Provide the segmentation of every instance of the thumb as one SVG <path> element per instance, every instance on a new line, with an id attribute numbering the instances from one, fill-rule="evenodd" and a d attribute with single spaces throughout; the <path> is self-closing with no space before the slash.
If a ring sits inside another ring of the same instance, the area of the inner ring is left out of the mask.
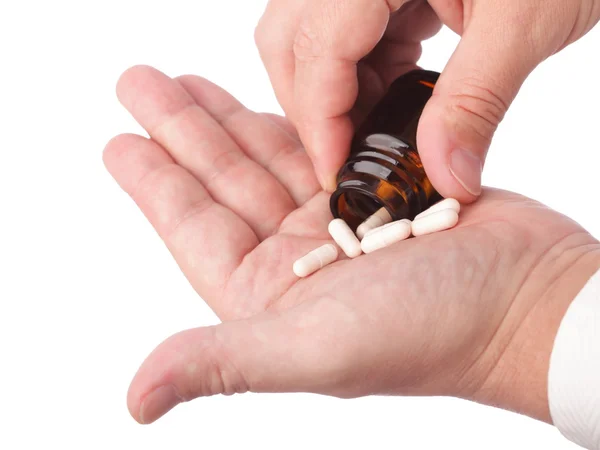
<path id="1" fill-rule="evenodd" d="M 459 45 L 439 79 L 432 96 L 422 114 L 417 135 L 418 148 L 425 169 L 434 187 L 445 197 L 453 197 L 465 203 L 475 200 L 481 192 L 481 178 L 484 162 L 494 133 L 525 79 L 544 57 L 536 54 L 526 27 L 510 26 L 511 22 L 496 15 L 491 21 L 472 22 L 465 30 Z"/>
<path id="2" fill-rule="evenodd" d="M 318 308 L 302 305 L 284 313 L 267 312 L 249 319 L 224 323 L 216 326 L 187 330 L 172 336 L 156 348 L 143 363 L 131 384 L 128 394 L 128 407 L 132 416 L 141 424 L 152 423 L 178 404 L 198 397 L 249 392 L 308 392 L 328 394 L 332 392 L 337 379 L 348 374 L 348 363 L 354 360 L 355 349 L 345 346 L 346 350 L 340 348 L 339 341 L 344 342 L 344 333 L 353 341 L 351 329 L 336 324 L 337 319 Z M 333 339 L 334 329 L 337 336 Z"/>

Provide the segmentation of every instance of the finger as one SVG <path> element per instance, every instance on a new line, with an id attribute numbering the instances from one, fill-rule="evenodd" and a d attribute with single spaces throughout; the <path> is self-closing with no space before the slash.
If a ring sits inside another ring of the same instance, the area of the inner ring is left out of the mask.
<path id="1" fill-rule="evenodd" d="M 121 135 L 110 141 L 105 149 L 103 157 L 106 167 L 124 191 L 128 193 L 140 208 L 167 246 L 184 273 L 199 294 L 220 317 L 227 316 L 227 309 L 219 301 L 227 281 L 246 255 L 259 243 L 256 236 L 246 223 L 231 211 L 214 201 L 205 189 L 190 173 L 175 163 L 168 153 L 154 141 L 135 135 Z"/>
<path id="2" fill-rule="evenodd" d="M 301 143 L 300 138 L 295 127 L 291 124 L 289 120 L 279 115 L 271 113 L 262 113 L 260 114 L 272 121 L 285 131 L 295 140 L 299 143 Z"/>
<path id="3" fill-rule="evenodd" d="M 254 38 L 262 61 L 266 69 L 278 101 L 289 118 L 293 104 L 295 64 L 293 52 L 293 45 L 295 33 L 306 6 L 304 1 L 270 0 L 265 11 L 256 28 Z"/>
<path id="4" fill-rule="evenodd" d="M 156 70 L 148 67 L 134 67 L 123 74 L 117 86 L 117 92 L 121 102 L 152 137 L 170 153 L 176 162 L 185 168 L 199 180 L 216 202 L 230 209 L 248 223 L 261 240 L 273 234 L 281 222 L 296 206 L 285 188 L 272 176 L 258 164 L 245 155 L 222 127 L 203 109 L 199 107 L 179 83 Z"/>
<path id="5" fill-rule="evenodd" d="M 314 3 L 299 26 L 294 42 L 295 67 L 294 106 L 292 117 L 314 165 L 323 188 L 328 191 L 335 189 L 335 181 L 337 172 L 347 157 L 353 132 L 352 122 L 348 114 L 355 103 L 358 93 L 357 63 L 372 51 L 385 32 L 390 16 L 390 5 L 385 1 L 359 0 L 351 2 L 339 2 L 335 0 L 325 0 Z M 396 2 L 395 11 L 405 2 Z"/>
<path id="6" fill-rule="evenodd" d="M 188 330 L 171 337 L 156 348 L 142 364 L 131 384 L 128 394 L 128 407 L 133 417 L 142 424 L 153 422 L 179 403 L 206 396 L 251 392 L 312 392 L 329 394 L 342 384 L 341 380 L 351 376 L 352 350 L 371 345 L 361 345 L 351 332 L 354 315 L 344 305 L 329 299 L 302 305 L 282 313 L 268 312 L 247 320 L 224 323 L 213 327 Z"/>
<path id="7" fill-rule="evenodd" d="M 389 87 L 396 78 L 408 71 L 414 69 L 421 56 L 422 50 L 421 42 L 434 36 L 440 29 L 442 24 L 437 15 L 426 0 L 413 0 L 404 4 L 396 13 L 392 15 L 383 37 L 376 47 L 365 59 L 379 74 L 385 86 Z"/>
<path id="8" fill-rule="evenodd" d="M 406 3 L 395 13 L 391 17 L 383 37 L 372 52 L 365 58 L 358 63 L 359 94 L 351 113 L 352 120 L 356 128 L 360 124 L 381 98 L 396 79 L 405 73 L 418 68 L 417 62 L 421 56 L 422 50 L 421 41 L 425 40 L 436 34 L 441 27 L 441 23 L 436 14 L 426 0 L 413 0 Z"/>
<path id="9" fill-rule="evenodd" d="M 308 156 L 301 145 L 272 121 L 248 109 L 224 90 L 205 79 L 191 75 L 176 78 L 199 106 L 209 113 L 228 133 L 231 137 L 248 156 L 259 164 L 284 186 L 299 207 L 321 190 L 314 173 L 313 167 Z"/>
<path id="10" fill-rule="evenodd" d="M 531 31 L 534 27 L 513 25 L 521 20 L 517 17 L 500 17 L 496 14 L 474 11 L 472 17 L 485 17 L 479 21 L 473 20 L 465 29 L 460 43 L 441 76 L 434 90 L 433 96 L 426 106 L 420 121 L 417 137 L 419 151 L 425 168 L 433 184 L 443 196 L 456 198 L 465 203 L 475 200 L 481 193 L 481 179 L 484 162 L 494 133 L 525 79 L 543 58 L 537 47 L 528 43 L 532 41 Z"/>

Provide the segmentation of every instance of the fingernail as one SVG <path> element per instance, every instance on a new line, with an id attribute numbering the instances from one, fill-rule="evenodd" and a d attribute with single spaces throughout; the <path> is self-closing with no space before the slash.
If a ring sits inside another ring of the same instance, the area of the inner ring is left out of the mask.
<path id="1" fill-rule="evenodd" d="M 139 414 L 141 423 L 145 424 L 152 423 L 173 408 L 183 400 L 177 393 L 173 385 L 166 385 L 157 388 L 146 396 L 141 405 Z"/>
<path id="2" fill-rule="evenodd" d="M 320 173 L 319 172 L 318 177 L 320 184 L 325 191 L 329 193 L 333 193 L 335 190 L 337 186 L 336 177 L 332 175 L 329 175 Z"/>
<path id="3" fill-rule="evenodd" d="M 469 151 L 462 149 L 457 149 L 452 152 L 450 156 L 450 172 L 463 187 L 466 190 L 471 194 L 478 197 L 481 193 L 482 160 L 477 155 Z"/>

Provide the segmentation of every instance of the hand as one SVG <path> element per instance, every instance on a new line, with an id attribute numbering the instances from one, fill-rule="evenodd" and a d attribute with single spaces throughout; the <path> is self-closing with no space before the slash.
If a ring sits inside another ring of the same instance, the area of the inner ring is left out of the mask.
<path id="1" fill-rule="evenodd" d="M 584 35 L 600 18 L 600 0 L 523 0 L 501 1 L 477 0 L 377 0 L 270 0 L 256 31 L 256 42 L 280 103 L 297 128 L 317 171 L 323 187 L 330 192 L 335 188 L 335 175 L 347 157 L 354 128 L 399 75 L 415 68 L 421 53 L 421 42 L 435 34 L 443 23 L 462 36 L 462 40 L 443 72 L 420 121 L 417 138 L 419 151 L 430 180 L 443 197 L 454 197 L 465 203 L 473 201 L 481 192 L 481 171 L 494 132 L 527 76 L 542 61 Z"/>
<path id="2" fill-rule="evenodd" d="M 331 219 L 327 194 L 321 190 L 308 157 L 290 125 L 282 117 L 252 113 L 218 87 L 199 77 L 188 76 L 172 79 L 149 67 L 134 67 L 122 76 L 117 87 L 120 100 L 152 138 L 124 134 L 112 140 L 105 149 L 104 162 L 121 187 L 129 193 L 156 229 L 196 291 L 224 322 L 219 325 L 180 332 L 163 343 L 144 361 L 129 390 L 128 403 L 133 418 L 145 424 L 154 421 L 179 402 L 203 396 L 241 392 L 310 392 L 343 397 L 385 394 L 452 395 L 507 407 L 549 421 L 544 392 L 548 358 L 554 333 L 568 303 L 600 263 L 598 242 L 571 220 L 519 195 L 487 189 L 478 203 L 464 208 L 459 226 L 453 230 L 408 240 L 354 260 L 342 259 L 302 281 L 294 276 L 291 266 L 296 259 L 330 239 L 326 228 Z"/>

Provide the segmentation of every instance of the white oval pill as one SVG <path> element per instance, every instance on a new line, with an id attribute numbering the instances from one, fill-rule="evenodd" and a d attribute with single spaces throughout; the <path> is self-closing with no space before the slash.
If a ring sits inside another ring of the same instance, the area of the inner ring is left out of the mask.
<path id="1" fill-rule="evenodd" d="M 309 253 L 296 261 L 293 265 L 293 272 L 299 277 L 305 277 L 317 271 L 336 260 L 338 256 L 338 251 L 336 246 L 332 244 L 325 244 Z"/>
<path id="2" fill-rule="evenodd" d="M 422 217 L 412 222 L 412 234 L 415 236 L 420 236 L 437 232 L 449 229 L 455 226 L 458 222 L 458 213 L 452 209 L 447 208 Z"/>
<path id="3" fill-rule="evenodd" d="M 415 221 L 420 218 L 425 217 L 435 212 L 440 211 L 446 209 L 453 209 L 458 215 L 460 212 L 460 203 L 456 199 L 452 198 L 447 198 L 435 204 L 426 210 L 415 217 Z"/>
<path id="4" fill-rule="evenodd" d="M 358 226 L 356 233 L 359 239 L 363 239 L 366 234 L 370 231 L 374 229 L 382 226 L 391 222 L 392 218 L 386 208 L 381 208 L 372 215 L 366 219 L 363 223 Z"/>
<path id="5" fill-rule="evenodd" d="M 411 234 L 411 226 L 409 222 L 404 220 L 396 221 L 373 230 L 367 234 L 361 243 L 362 251 L 365 253 L 370 253 L 398 242 L 407 239 Z"/>
<path id="6" fill-rule="evenodd" d="M 360 242 L 352 230 L 343 219 L 335 219 L 329 223 L 328 231 L 332 237 L 348 257 L 354 258 L 362 254 Z"/>

